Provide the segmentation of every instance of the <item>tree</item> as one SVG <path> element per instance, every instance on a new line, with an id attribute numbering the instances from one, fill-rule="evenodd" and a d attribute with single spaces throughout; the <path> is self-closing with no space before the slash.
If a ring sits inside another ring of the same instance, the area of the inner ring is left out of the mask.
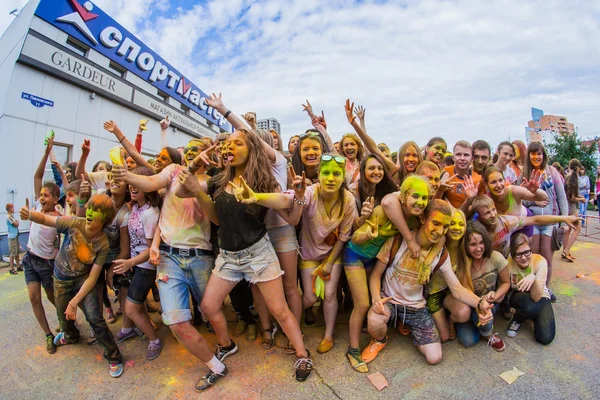
<path id="1" fill-rule="evenodd" d="M 571 159 L 575 158 L 579 160 L 586 169 L 586 173 L 590 178 L 590 182 L 595 182 L 596 178 L 596 169 L 597 165 L 596 158 L 596 153 L 598 150 L 597 144 L 594 140 L 590 145 L 584 144 L 581 138 L 577 134 L 562 133 L 558 134 L 554 134 L 554 141 L 547 146 L 548 155 L 551 163 L 558 161 L 563 168 L 567 168 Z"/>

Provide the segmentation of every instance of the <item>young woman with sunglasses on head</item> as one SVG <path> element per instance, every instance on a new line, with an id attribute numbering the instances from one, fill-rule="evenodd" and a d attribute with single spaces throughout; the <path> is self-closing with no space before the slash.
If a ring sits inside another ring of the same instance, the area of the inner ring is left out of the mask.
<path id="1" fill-rule="evenodd" d="M 319 170 L 319 183 L 309 186 L 306 191 L 305 198 L 306 203 L 302 213 L 302 224 L 299 237 L 301 259 L 299 266 L 304 292 L 302 297 L 304 310 L 316 304 L 317 296 L 311 289 L 313 285 L 313 281 L 317 276 L 325 281 L 324 300 L 325 328 L 325 335 L 317 350 L 321 353 L 327 353 L 333 346 L 333 332 L 338 309 L 337 288 L 342 269 L 342 252 L 346 242 L 350 241 L 354 220 L 358 217 L 354 198 L 350 192 L 345 189 L 345 158 L 338 155 L 326 154 L 320 157 Z"/>
<path id="2" fill-rule="evenodd" d="M 508 337 L 514 338 L 521 327 L 528 320 L 532 320 L 534 327 L 534 337 L 537 342 L 546 345 L 553 341 L 556 331 L 555 320 L 549 292 L 546 286 L 547 262 L 540 254 L 533 254 L 529 238 L 521 233 L 511 238 L 511 257 L 508 261 L 508 267 L 512 292 L 509 296 L 509 304 L 515 311 L 506 333 Z"/>
<path id="3" fill-rule="evenodd" d="M 536 170 L 541 176 L 541 182 L 540 187 L 548 196 L 548 201 L 544 202 L 526 202 L 525 206 L 529 208 L 533 215 L 560 215 L 564 216 L 568 215 L 568 206 L 567 197 L 565 193 L 564 181 L 556 169 L 548 164 L 549 159 L 543 144 L 539 142 L 531 142 L 528 147 L 522 178 L 530 180 Z M 548 261 L 548 272 L 546 285 L 549 286 L 551 279 L 554 250 L 552 248 L 552 237 L 555 224 L 549 225 L 538 225 L 534 226 L 534 232 L 531 243 L 534 254 L 540 254 Z M 550 296 L 554 302 L 556 298 L 550 289 Z"/>

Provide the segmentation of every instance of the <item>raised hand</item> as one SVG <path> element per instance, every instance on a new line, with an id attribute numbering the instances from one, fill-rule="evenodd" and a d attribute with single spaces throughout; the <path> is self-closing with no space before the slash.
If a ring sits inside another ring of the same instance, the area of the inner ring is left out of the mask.
<path id="1" fill-rule="evenodd" d="M 53 148 L 54 136 L 51 136 L 45 139 L 46 148 L 45 151 L 46 155 L 49 155 Z"/>
<path id="2" fill-rule="evenodd" d="M 478 189 L 474 184 L 472 177 L 467 175 L 464 179 L 463 186 L 466 195 L 468 199 L 472 199 L 476 197 L 478 192 Z"/>
<path id="3" fill-rule="evenodd" d="M 197 178 L 189 171 L 183 168 L 178 175 L 178 180 L 181 186 L 188 192 L 196 194 L 201 190 L 200 185 Z"/>
<path id="4" fill-rule="evenodd" d="M 241 183 L 240 186 L 236 185 L 232 180 L 229 183 L 233 189 L 233 193 L 237 201 L 243 204 L 252 204 L 257 202 L 258 200 L 253 190 L 248 186 L 246 182 L 242 176 L 239 177 Z"/>
<path id="5" fill-rule="evenodd" d="M 25 206 L 21 207 L 20 212 L 20 216 L 21 220 L 29 220 L 31 216 L 30 209 L 29 200 L 30 199 L 26 198 L 26 202 Z"/>
<path id="6" fill-rule="evenodd" d="M 248 112 L 244 114 L 242 114 L 242 118 L 246 121 L 251 128 L 252 129 L 257 129 L 256 120 L 256 113 L 254 112 Z"/>
<path id="7" fill-rule="evenodd" d="M 364 223 L 368 225 L 367 226 L 365 233 L 367 234 L 370 239 L 374 239 L 378 237 L 378 216 L 376 215 L 374 223 L 368 220 Z"/>
<path id="8" fill-rule="evenodd" d="M 146 126 L 149 120 L 145 119 L 147 120 L 140 120 L 139 125 L 138 127 L 139 131 L 143 131 L 147 130 L 147 126 Z"/>
<path id="9" fill-rule="evenodd" d="M 532 172 L 529 180 L 526 179 L 528 178 L 523 177 L 523 181 L 521 185 L 523 187 L 530 191 L 531 193 L 535 194 L 539 188 L 541 181 L 541 172 L 537 170 L 533 170 Z"/>
<path id="10" fill-rule="evenodd" d="M 294 168 L 290 165 L 288 169 L 289 172 L 293 178 L 292 187 L 295 193 L 295 197 L 300 201 L 304 201 L 305 197 L 305 193 L 307 185 L 305 174 L 304 170 L 301 176 L 298 176 L 295 172 Z"/>
<path id="11" fill-rule="evenodd" d="M 112 120 L 104 122 L 103 127 L 106 130 L 114 134 L 118 128 L 117 124 L 113 121 Z"/>
<path id="12" fill-rule="evenodd" d="M 327 128 L 327 124 L 325 119 L 323 110 L 322 109 L 321 116 L 316 116 L 317 122 L 322 125 L 326 130 Z"/>
<path id="13" fill-rule="evenodd" d="M 164 119 L 159 122 L 160 126 L 163 131 L 167 129 L 170 125 L 171 122 L 169 117 L 167 114 Z"/>
<path id="14" fill-rule="evenodd" d="M 456 177 L 457 177 L 457 173 L 446 180 L 445 181 L 441 181 L 438 190 L 441 194 L 453 188 L 459 184 L 459 182 L 449 182 Z"/>
<path id="15" fill-rule="evenodd" d="M 62 175 L 62 170 L 63 172 L 62 165 L 56 160 L 51 160 L 51 162 L 56 168 L 60 175 Z"/>
<path id="16" fill-rule="evenodd" d="M 373 312 L 374 312 L 378 314 L 383 315 L 385 314 L 385 304 L 391 300 L 392 300 L 392 296 L 388 297 L 386 297 L 377 301 L 373 303 L 373 308 L 372 306 Z"/>
<path id="17" fill-rule="evenodd" d="M 90 182 L 87 181 L 84 174 L 82 174 L 81 177 L 82 182 L 81 182 L 79 194 L 78 195 L 79 199 L 87 201 L 91 196 L 92 189 L 91 186 Z"/>
<path id="18" fill-rule="evenodd" d="M 352 124 L 356 118 L 357 117 L 353 115 L 354 102 L 350 103 L 350 101 L 351 100 L 347 99 L 345 105 L 345 111 L 347 119 L 350 124 Z"/>
<path id="19" fill-rule="evenodd" d="M 219 142 L 215 142 L 214 144 L 205 150 L 200 153 L 194 158 L 193 162 L 196 166 L 203 165 L 208 165 L 219 166 L 219 163 L 216 162 L 211 159 L 211 155 L 215 149 L 219 146 Z"/>
<path id="20" fill-rule="evenodd" d="M 218 96 L 214 93 L 212 93 L 210 97 L 206 99 L 206 103 L 208 106 L 213 108 L 219 110 L 224 106 L 221 93 L 220 92 Z"/>
<path id="21" fill-rule="evenodd" d="M 366 109 L 362 107 L 364 106 L 359 105 L 355 107 L 354 106 L 354 111 L 359 119 L 364 122 L 365 116 Z"/>
<path id="22" fill-rule="evenodd" d="M 112 173 L 112 179 L 116 182 L 121 182 L 125 181 L 127 174 L 127 170 L 126 166 L 114 164 L 111 171 Z"/>
<path id="23" fill-rule="evenodd" d="M 302 104 L 303 108 L 303 111 L 306 111 L 311 119 L 315 118 L 312 107 L 310 103 L 307 98 L 306 102 L 306 106 L 305 104 Z"/>
<path id="24" fill-rule="evenodd" d="M 375 201 L 373 197 L 368 197 L 362 205 L 361 212 L 361 217 L 365 220 L 367 220 L 371 215 L 375 207 Z"/>

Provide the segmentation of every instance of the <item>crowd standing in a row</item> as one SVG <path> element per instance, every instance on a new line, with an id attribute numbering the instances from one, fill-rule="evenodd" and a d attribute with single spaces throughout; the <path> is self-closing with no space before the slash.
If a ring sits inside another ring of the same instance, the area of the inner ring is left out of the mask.
<path id="1" fill-rule="evenodd" d="M 589 198 L 589 184 L 580 180 L 581 162 L 572 159 L 566 179 L 550 164 L 542 143 L 501 142 L 494 153 L 484 140 L 456 142 L 448 160 L 446 140 L 435 136 L 421 149 L 414 141 L 405 142 L 396 153 L 367 134 L 364 109 L 346 101 L 345 112 L 353 131 L 334 143 L 328 135 L 326 117 L 315 115 L 308 100 L 304 106 L 313 127 L 288 141 L 289 156 L 285 156 L 278 132 L 256 129 L 256 115 L 235 116 L 214 93 L 206 103 L 222 114 L 235 128 L 234 133 L 192 140 L 180 150 L 167 145 L 168 118 L 160 122 L 164 147 L 154 160 L 147 161 L 140 153 L 146 121 L 142 121 L 134 144 L 130 142 L 113 120 L 103 125 L 122 145 L 110 151 L 111 162 L 98 161 L 90 172 L 85 168 L 91 145 L 86 139 L 79 162 L 62 166 L 54 161 L 55 182 L 43 182 L 44 168 L 52 156 L 53 136 L 47 137 L 46 150 L 34 175 L 35 204 L 22 206 L 19 217 L 32 223 L 23 266 L 35 318 L 46 335 L 48 353 L 55 353 L 56 347 L 78 342 L 77 308 L 81 308 L 91 328 L 89 344 L 99 343 L 110 366 L 111 377 L 123 374 L 123 358 L 117 344 L 138 335 L 148 338 L 147 359 L 158 358 L 163 347 L 145 300 L 157 285 L 163 321 L 182 345 L 209 368 L 194 387 L 202 392 L 228 373 L 224 360 L 239 350 L 228 331 L 222 303 L 229 294 L 238 320 L 233 336 L 256 337 L 255 323 L 261 323 L 264 349 L 272 348 L 279 328 L 289 340 L 285 353 L 293 355 L 297 381 L 305 381 L 311 375 L 314 360 L 302 337 L 301 319 L 307 326 L 314 323 L 313 305 L 321 301 L 325 322 L 322 340 L 315 351 L 322 354 L 332 350 L 339 298 L 351 309 L 347 358 L 351 368 L 363 373 L 387 344 L 390 327 L 412 337 L 415 345 L 430 365 L 442 361 L 442 342 L 457 339 L 466 348 L 483 339 L 497 352 L 507 345 L 493 327 L 497 310 L 511 320 L 505 336 L 514 337 L 524 322 L 532 319 L 535 341 L 548 345 L 556 335 L 552 303 L 557 297 L 549 290 L 560 223 L 567 229 L 562 259 L 573 262 L 570 250 L 580 228 L 578 206 Z M 116 321 L 107 292 L 107 286 L 114 290 L 122 309 L 122 327 L 115 337 L 107 326 Z M 41 300 L 41 287 L 56 310 L 61 332 L 53 336 Z M 219 342 L 214 351 L 191 323 L 202 317 Z M 360 336 L 365 324 L 371 339 L 362 349 Z"/>

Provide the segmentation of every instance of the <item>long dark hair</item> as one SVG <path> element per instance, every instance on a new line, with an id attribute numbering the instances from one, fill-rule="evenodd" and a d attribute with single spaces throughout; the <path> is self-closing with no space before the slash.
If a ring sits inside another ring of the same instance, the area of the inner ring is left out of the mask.
<path id="1" fill-rule="evenodd" d="M 540 169 L 541 172 L 545 171 L 548 164 L 548 157 L 547 153 L 543 144 L 539 142 L 533 142 L 528 145 L 527 151 L 527 156 L 525 157 L 525 161 L 523 169 L 523 176 L 528 179 L 530 179 L 531 173 L 535 169 L 531 163 L 530 156 L 531 153 L 542 152 L 543 154 L 543 160 Z"/>
<path id="2" fill-rule="evenodd" d="M 388 194 L 397 191 L 397 187 L 391 178 L 385 167 L 385 164 L 381 158 L 375 154 L 370 154 L 361 162 L 360 169 L 360 178 L 358 184 L 358 188 L 360 199 L 360 203 L 364 202 L 369 195 L 367 191 L 369 183 L 366 179 L 365 173 L 367 161 L 370 159 L 376 159 L 383 167 L 383 177 L 381 181 L 376 184 L 374 196 L 376 206 L 379 205 L 382 199 Z"/>
<path id="3" fill-rule="evenodd" d="M 243 133 L 248 147 L 248 157 L 246 164 L 245 172 L 243 177 L 251 189 L 258 193 L 270 193 L 279 191 L 280 186 L 273 175 L 272 170 L 272 165 L 262 147 L 262 141 L 255 135 L 247 129 L 240 129 L 236 131 Z M 225 191 L 226 185 L 236 177 L 235 167 L 233 167 L 229 163 L 225 164 L 223 172 L 213 178 L 215 183 L 216 190 L 213 198 L 215 199 Z"/>
<path id="4" fill-rule="evenodd" d="M 305 172 L 306 170 L 301 158 L 301 148 L 302 144 L 305 140 L 310 139 L 314 140 L 320 144 L 321 150 L 321 155 L 326 153 L 324 144 L 319 135 L 316 134 L 312 135 L 302 135 L 296 148 L 292 155 L 292 165 L 297 175 L 302 175 L 302 172 Z M 318 172 L 317 175 L 318 178 Z"/>
<path id="5" fill-rule="evenodd" d="M 569 165 L 569 172 L 565 179 L 565 192 L 569 200 L 569 201 L 573 202 L 575 198 L 579 197 L 579 187 L 578 178 L 579 174 L 578 172 L 582 165 L 579 160 L 574 158 L 570 160 Z"/>
<path id="6" fill-rule="evenodd" d="M 159 191 L 153 191 L 151 192 L 144 192 L 147 202 L 153 207 L 157 207 L 162 208 L 162 198 L 158 192 Z M 132 170 L 131 173 L 139 175 L 147 176 L 151 176 L 155 175 L 153 171 L 146 167 L 140 166 Z"/>
<path id="7" fill-rule="evenodd" d="M 482 237 L 484 244 L 484 249 L 483 258 L 490 258 L 491 254 L 493 250 L 492 242 L 485 228 L 481 222 L 476 220 L 468 222 L 467 227 L 465 234 L 465 242 L 464 240 L 465 251 L 470 261 L 472 261 L 472 257 L 468 250 L 468 244 L 472 235 L 474 234 L 478 234 Z"/>

